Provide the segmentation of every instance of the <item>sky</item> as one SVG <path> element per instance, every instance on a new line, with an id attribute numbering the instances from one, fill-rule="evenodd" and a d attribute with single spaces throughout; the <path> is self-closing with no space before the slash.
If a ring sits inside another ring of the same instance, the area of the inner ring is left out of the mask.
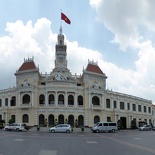
<path id="1" fill-rule="evenodd" d="M 151 100 L 154 105 L 155 103 L 155 49 L 155 17 L 155 0 L 149 0 L 88 0 L 32 0 L 1 0 L 0 5 L 0 70 L 1 74 L 0 79 L 0 90 L 7 89 L 16 85 L 16 78 L 14 74 L 26 59 L 34 57 L 34 62 L 39 68 L 40 73 L 50 73 L 54 67 L 55 53 L 55 47 L 57 40 L 57 36 L 59 33 L 60 26 L 62 26 L 63 33 L 65 36 L 65 41 L 67 45 L 67 53 L 68 67 L 73 74 L 82 74 L 84 69 L 87 67 L 88 61 L 92 61 L 97 62 L 99 66 L 107 76 L 107 89 Z M 61 11 L 70 19 L 71 23 L 70 26 L 61 20 Z"/>

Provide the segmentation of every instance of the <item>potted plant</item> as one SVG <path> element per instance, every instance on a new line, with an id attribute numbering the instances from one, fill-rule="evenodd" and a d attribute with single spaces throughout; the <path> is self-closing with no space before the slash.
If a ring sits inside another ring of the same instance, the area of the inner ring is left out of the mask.
<path id="1" fill-rule="evenodd" d="M 81 127 L 81 131 L 84 131 L 84 127 Z"/>
<path id="2" fill-rule="evenodd" d="M 77 129 L 78 126 L 78 120 L 76 119 L 74 124 Z"/>
<path id="3" fill-rule="evenodd" d="M 39 124 L 37 127 L 37 131 L 41 130 L 40 129 Z"/>

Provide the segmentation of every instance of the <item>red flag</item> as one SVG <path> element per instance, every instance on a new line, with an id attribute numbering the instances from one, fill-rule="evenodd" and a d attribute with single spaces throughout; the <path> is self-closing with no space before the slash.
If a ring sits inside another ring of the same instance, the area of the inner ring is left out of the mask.
<path id="1" fill-rule="evenodd" d="M 71 22 L 67 16 L 65 14 L 61 13 L 61 20 L 64 20 L 67 24 L 71 24 Z"/>

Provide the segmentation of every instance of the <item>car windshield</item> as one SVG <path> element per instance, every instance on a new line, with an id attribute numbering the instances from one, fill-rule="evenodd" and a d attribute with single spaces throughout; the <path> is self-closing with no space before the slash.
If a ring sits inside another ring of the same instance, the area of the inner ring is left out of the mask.
<path id="1" fill-rule="evenodd" d="M 99 121 L 98 123 L 94 124 L 94 127 L 99 125 Z"/>

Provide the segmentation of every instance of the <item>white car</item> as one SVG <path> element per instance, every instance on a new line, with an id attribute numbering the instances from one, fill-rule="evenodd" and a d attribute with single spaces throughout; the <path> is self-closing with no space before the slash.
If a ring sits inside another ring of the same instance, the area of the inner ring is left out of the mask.
<path id="1" fill-rule="evenodd" d="M 153 128 L 149 125 L 145 125 L 141 127 L 139 127 L 139 131 L 151 131 L 152 129 Z"/>
<path id="2" fill-rule="evenodd" d="M 13 130 L 17 131 L 21 131 L 25 130 L 25 125 L 20 123 L 12 123 L 12 124 L 5 126 L 4 129 L 5 131 L 9 131 Z"/>
<path id="3" fill-rule="evenodd" d="M 70 125 L 68 124 L 59 124 L 54 127 L 51 127 L 49 130 L 49 132 L 53 133 L 58 132 L 63 132 L 70 133 L 72 130 Z"/>

